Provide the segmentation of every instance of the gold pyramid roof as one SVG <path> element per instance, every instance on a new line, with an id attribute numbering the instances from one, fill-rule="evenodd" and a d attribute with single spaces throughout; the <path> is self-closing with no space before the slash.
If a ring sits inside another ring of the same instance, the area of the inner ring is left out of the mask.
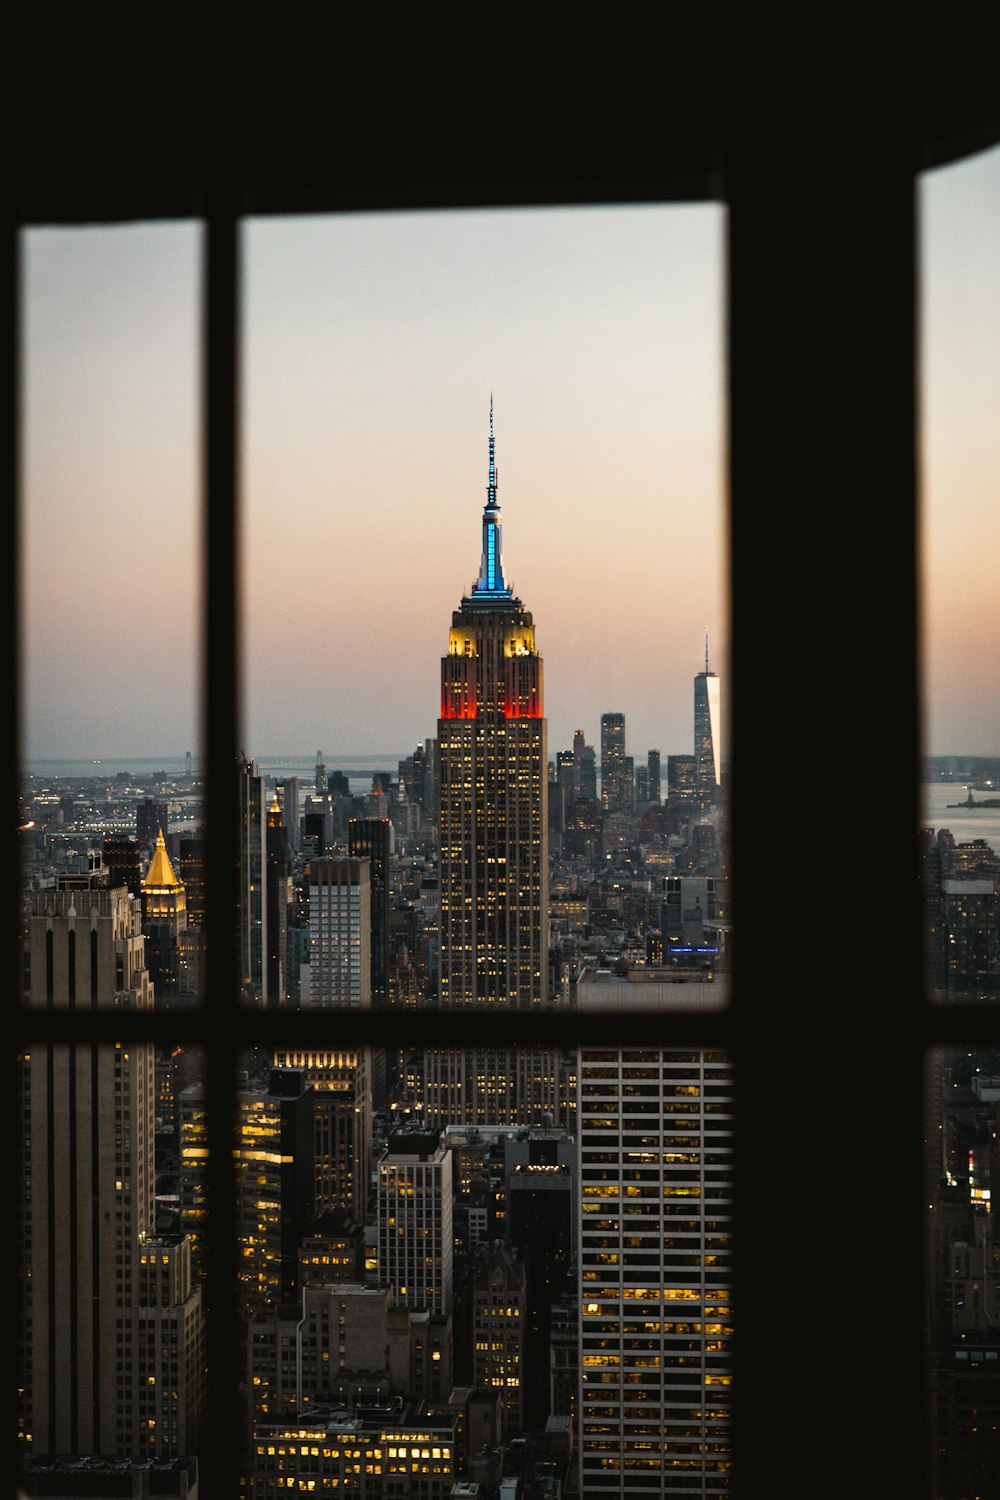
<path id="1" fill-rule="evenodd" d="M 180 887 L 182 883 L 176 876 L 166 849 L 163 831 L 159 829 L 155 851 L 143 883 L 143 889 L 171 887 L 175 888 Z"/>

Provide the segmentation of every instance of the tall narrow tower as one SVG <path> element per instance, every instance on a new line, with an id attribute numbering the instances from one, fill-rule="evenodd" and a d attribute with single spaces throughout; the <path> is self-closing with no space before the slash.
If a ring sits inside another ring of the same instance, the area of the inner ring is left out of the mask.
<path id="1" fill-rule="evenodd" d="M 696 675 L 694 681 L 694 748 L 698 799 L 703 809 L 717 801 L 721 782 L 721 732 L 720 685 L 718 675 L 709 670 L 708 640 L 706 635 L 705 652 L 705 670 Z"/>
<path id="2" fill-rule="evenodd" d="M 439 723 L 440 801 L 441 1006 L 448 1007 L 487 1003 L 521 1010 L 532 1008 L 547 998 L 547 728 L 543 713 L 543 663 L 536 646 L 532 617 L 504 579 L 491 402 L 487 499 L 482 522 L 482 555 L 479 576 L 452 619 L 448 652 L 442 661 Z"/>
<path id="3" fill-rule="evenodd" d="M 522 1012 L 545 1004 L 548 987 L 548 799 L 547 728 L 543 713 L 543 665 L 535 643 L 533 620 L 504 578 L 491 401 L 487 498 L 482 520 L 482 552 L 479 576 L 453 615 L 447 655 L 442 659 L 438 754 L 439 759 L 440 925 L 439 997 L 442 1008 L 493 1007 Z M 533 1124 L 546 1112 L 557 1112 L 553 1061 L 524 1048 L 428 1053 L 424 1101 L 427 1117 L 440 1123 Z"/>

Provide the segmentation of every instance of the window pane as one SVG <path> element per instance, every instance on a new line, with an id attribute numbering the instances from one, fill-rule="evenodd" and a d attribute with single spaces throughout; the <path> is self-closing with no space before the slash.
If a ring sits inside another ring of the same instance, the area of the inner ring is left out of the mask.
<path id="1" fill-rule="evenodd" d="M 722 209 L 709 205 L 250 221 L 245 228 L 243 547 L 245 722 L 241 739 L 264 781 L 267 804 L 291 782 L 303 856 L 347 852 L 349 820 L 390 817 L 398 853 L 423 861 L 422 901 L 441 915 L 440 951 L 469 959 L 444 975 L 443 998 L 499 993 L 536 1005 L 565 987 L 582 962 L 635 969 L 653 962 L 716 965 L 728 947 L 728 858 L 725 820 L 727 616 L 723 433 Z M 541 880 L 549 879 L 551 942 L 534 947 L 528 974 L 470 978 L 484 935 L 462 925 L 472 908 L 511 911 L 515 887 L 524 894 L 519 931 L 545 906 Z M 478 634 L 490 588 L 513 599 L 504 642 L 503 720 L 491 738 L 472 725 L 485 657 Z M 466 817 L 503 840 L 509 823 L 539 848 L 540 829 L 517 821 L 545 818 L 550 861 L 512 864 L 484 830 L 475 874 L 458 853 Z M 286 1003 L 267 992 L 260 957 L 248 954 L 245 967 L 265 1003 Z M 441 979 L 434 972 L 420 999 L 436 1000 Z M 255 860 L 267 809 L 255 809 Z M 483 507 L 495 494 L 497 526 Z"/>
<path id="2" fill-rule="evenodd" d="M 935 1003 L 996 1006 L 1000 999 L 1000 619 L 998 598 L 1000 435 L 995 418 L 1000 388 L 1000 147 L 924 175 L 920 185 L 921 239 L 922 508 L 923 675 L 925 776 L 921 859 L 927 990 Z M 1000 1098 L 1000 1048 L 987 1042 L 989 1014 L 981 1031 L 972 1026 L 964 1043 L 937 1047 L 928 1055 L 925 1081 L 927 1318 L 931 1488 L 943 1500 L 991 1490 L 1000 1469 L 1000 1348 L 998 1344 L 997 1111 Z"/>
<path id="3" fill-rule="evenodd" d="M 21 548 L 22 583 L 21 700 L 25 879 L 36 888 L 87 870 L 98 859 L 142 901 L 148 954 L 160 1005 L 191 1004 L 198 985 L 195 934 L 201 914 L 194 863 L 201 820 L 199 689 L 200 668 L 199 293 L 200 229 L 191 223 L 35 229 L 23 234 L 24 465 Z"/>
<path id="4" fill-rule="evenodd" d="M 926 775 L 923 815 L 927 829 L 929 981 L 934 994 L 945 1000 L 1000 1000 L 1000 622 L 996 565 L 1000 550 L 1000 507 L 996 504 L 1000 465 L 1000 429 L 995 419 L 1000 392 L 1000 147 L 924 175 L 920 183 L 922 318 L 922 543 L 924 744 Z"/>
<path id="5" fill-rule="evenodd" d="M 479 1449 L 539 1440 L 550 1420 L 581 1457 L 588 1492 L 624 1481 L 721 1493 L 729 1487 L 732 1079 L 726 1056 L 695 1031 L 726 1006 L 730 942 L 726 814 L 722 210 L 706 206 L 259 220 L 245 224 L 242 596 L 244 600 L 241 935 L 246 1000 L 307 1022 L 299 1043 L 258 1053 L 247 1066 L 244 1124 L 286 1142 L 240 1160 L 246 1214 L 242 1292 L 254 1389 L 252 1463 L 261 1475 L 338 1477 L 346 1422 L 397 1400 L 438 1403 L 432 1446 L 453 1451 L 456 1412 L 479 1439 L 452 1472 L 474 1480 Z M 679 1047 L 652 1045 L 648 1021 L 666 1014 L 686 1027 Z M 558 1014 L 572 1028 L 525 1047 L 524 1027 Z M 277 1242 L 290 1220 L 284 1190 L 300 1214 L 297 1258 Z M 314 1165 L 303 1177 L 297 1140 L 311 1121 Z M 380 1461 L 404 1474 L 399 1436 Z M 365 1317 L 376 1353 L 358 1370 Z M 408 1021 L 446 1022 L 422 1043 Z M 582 1296 L 597 1309 L 580 1333 Z"/>

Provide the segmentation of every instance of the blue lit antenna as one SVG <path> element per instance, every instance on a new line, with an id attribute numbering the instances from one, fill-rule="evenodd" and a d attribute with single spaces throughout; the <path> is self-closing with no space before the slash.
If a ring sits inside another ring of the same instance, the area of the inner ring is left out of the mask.
<path id="1" fill-rule="evenodd" d="M 489 461 L 488 494 L 487 505 L 496 509 L 497 479 L 495 461 L 495 446 L 493 412 L 493 398 L 491 392 L 490 403 Z"/>
<path id="2" fill-rule="evenodd" d="M 497 483 L 493 413 L 493 399 L 491 392 L 490 405 L 489 461 L 487 501 L 483 514 L 483 548 L 479 577 L 472 590 L 472 599 L 511 599 L 512 591 L 504 582 L 501 549 L 501 511 L 497 499 Z"/>

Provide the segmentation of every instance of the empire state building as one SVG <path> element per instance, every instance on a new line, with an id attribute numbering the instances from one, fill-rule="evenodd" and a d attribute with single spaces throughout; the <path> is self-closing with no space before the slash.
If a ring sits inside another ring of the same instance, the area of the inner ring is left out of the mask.
<path id="1" fill-rule="evenodd" d="M 543 664 L 537 648 L 532 617 L 504 578 L 491 402 L 487 496 L 482 518 L 482 552 L 478 577 L 453 614 L 447 655 L 442 658 L 440 717 L 438 723 L 439 777 L 440 1005 L 445 1009 L 491 1006 L 519 1012 L 541 1006 L 548 997 L 548 935 L 547 734 L 543 697 Z M 427 1076 L 426 1107 L 439 1118 L 470 1123 L 529 1123 L 554 1107 L 554 1081 L 549 1059 L 510 1048 L 499 1054 L 437 1057 Z M 444 1068 L 452 1080 L 445 1088 Z"/>
<path id="2" fill-rule="evenodd" d="M 532 617 L 504 579 L 492 409 L 491 405 L 487 500 L 482 517 L 482 555 L 478 579 L 453 615 L 448 650 L 441 667 L 441 714 L 438 724 L 440 783 L 440 841 L 441 1005 L 447 1008 L 483 1003 L 526 1009 L 542 1003 L 547 982 L 547 735 L 543 709 L 543 663 L 537 649 Z"/>

